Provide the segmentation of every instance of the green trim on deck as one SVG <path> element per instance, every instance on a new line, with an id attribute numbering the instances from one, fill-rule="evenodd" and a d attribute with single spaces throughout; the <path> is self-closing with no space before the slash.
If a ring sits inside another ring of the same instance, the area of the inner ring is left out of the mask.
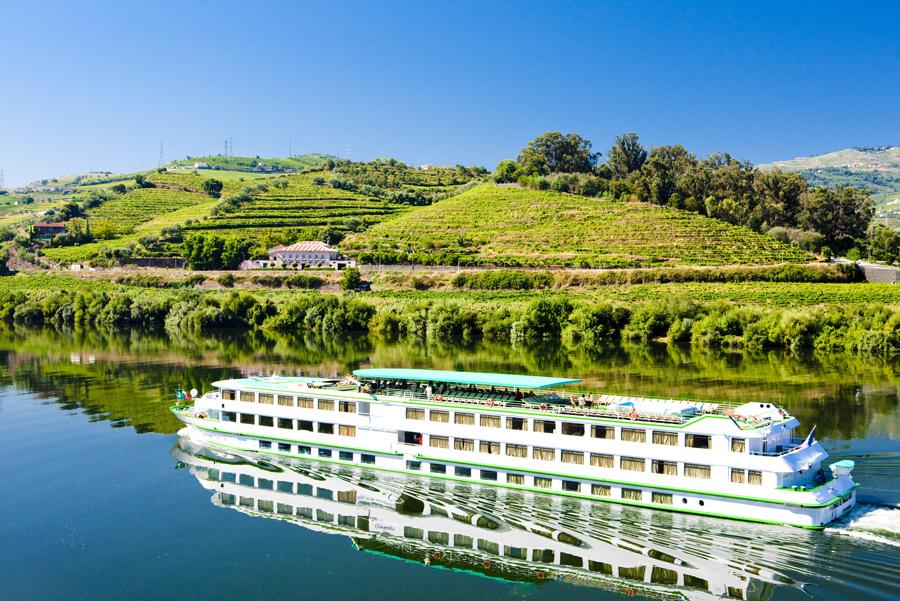
<path id="1" fill-rule="evenodd" d="M 453 383 L 467 385 L 495 386 L 510 388 L 543 389 L 577 383 L 581 379 L 525 375 L 456 371 L 398 368 L 368 368 L 353 370 L 353 375 L 364 378 L 424 382 L 430 382 Z"/>

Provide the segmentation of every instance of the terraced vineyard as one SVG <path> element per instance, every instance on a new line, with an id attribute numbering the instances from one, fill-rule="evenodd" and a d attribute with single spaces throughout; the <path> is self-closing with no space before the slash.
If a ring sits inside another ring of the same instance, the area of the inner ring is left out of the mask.
<path id="1" fill-rule="evenodd" d="M 280 188 L 271 185 L 265 193 L 255 192 L 251 201 L 243 204 L 235 212 L 219 214 L 189 227 L 193 231 L 213 232 L 224 235 L 258 238 L 264 234 L 287 231 L 298 239 L 310 236 L 316 236 L 321 228 L 327 226 L 346 231 L 357 229 L 381 222 L 386 218 L 405 212 L 407 207 L 345 190 L 335 189 L 327 185 L 316 185 L 312 183 L 314 177 L 322 177 L 321 173 L 288 176 L 288 187 Z"/>
<path id="2" fill-rule="evenodd" d="M 700 265 L 761 264 L 808 261 L 812 258 L 803 251 L 747 229 L 691 213 L 648 204 L 610 202 L 565 194 L 483 184 L 461 194 L 388 221 L 345 239 L 342 247 L 366 262 L 415 262 L 423 264 L 476 264 L 554 266 L 638 266 L 658 264 L 695 264 Z"/>
<path id="3" fill-rule="evenodd" d="M 127 193 L 106 202 L 97 208 L 89 211 L 90 218 L 96 220 L 109 220 L 124 232 L 128 232 L 137 225 L 178 210 L 210 201 L 209 196 L 193 192 L 160 188 L 141 188 L 132 190 Z"/>

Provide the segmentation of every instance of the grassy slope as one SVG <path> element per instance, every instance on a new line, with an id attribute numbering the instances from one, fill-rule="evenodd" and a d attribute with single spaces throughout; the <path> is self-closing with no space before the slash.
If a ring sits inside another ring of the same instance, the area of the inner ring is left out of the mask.
<path id="1" fill-rule="evenodd" d="M 270 166 L 281 171 L 287 171 L 302 170 L 319 167 L 329 159 L 333 159 L 333 156 L 325 154 L 307 154 L 305 155 L 296 155 L 289 158 L 226 157 L 222 155 L 215 155 L 190 158 L 173 162 L 172 165 L 183 167 L 191 167 L 197 162 L 203 162 L 218 169 L 241 171 L 245 172 L 258 170 L 260 164 Z"/>
<path id="2" fill-rule="evenodd" d="M 662 263 L 718 265 L 731 264 L 760 264 L 808 260 L 809 256 L 795 248 L 784 245 L 747 229 L 690 213 L 647 204 L 608 202 L 571 195 L 484 184 L 459 195 L 385 222 L 345 240 L 344 247 L 356 253 L 365 252 L 415 253 L 417 262 L 426 262 L 438 255 L 460 255 L 472 262 L 511 265 L 584 265 L 599 266 L 658 264 Z"/>

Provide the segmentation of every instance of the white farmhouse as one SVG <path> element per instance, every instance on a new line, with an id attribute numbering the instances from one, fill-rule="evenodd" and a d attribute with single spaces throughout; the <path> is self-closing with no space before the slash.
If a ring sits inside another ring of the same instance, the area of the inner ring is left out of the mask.
<path id="1" fill-rule="evenodd" d="M 268 250 L 269 260 L 244 261 L 241 265 L 240 269 L 294 269 L 317 268 L 342 269 L 348 267 L 354 267 L 356 262 L 341 256 L 339 252 L 323 242 L 317 241 L 304 241 L 285 246 L 276 246 Z"/>

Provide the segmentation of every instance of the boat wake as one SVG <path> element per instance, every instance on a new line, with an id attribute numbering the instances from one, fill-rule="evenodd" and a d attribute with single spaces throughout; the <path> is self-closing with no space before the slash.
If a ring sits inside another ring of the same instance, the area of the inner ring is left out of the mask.
<path id="1" fill-rule="evenodd" d="M 845 536 L 900 547 L 900 505 L 892 506 L 884 506 L 864 504 L 859 504 L 848 515 L 825 530 L 826 533 Z"/>

